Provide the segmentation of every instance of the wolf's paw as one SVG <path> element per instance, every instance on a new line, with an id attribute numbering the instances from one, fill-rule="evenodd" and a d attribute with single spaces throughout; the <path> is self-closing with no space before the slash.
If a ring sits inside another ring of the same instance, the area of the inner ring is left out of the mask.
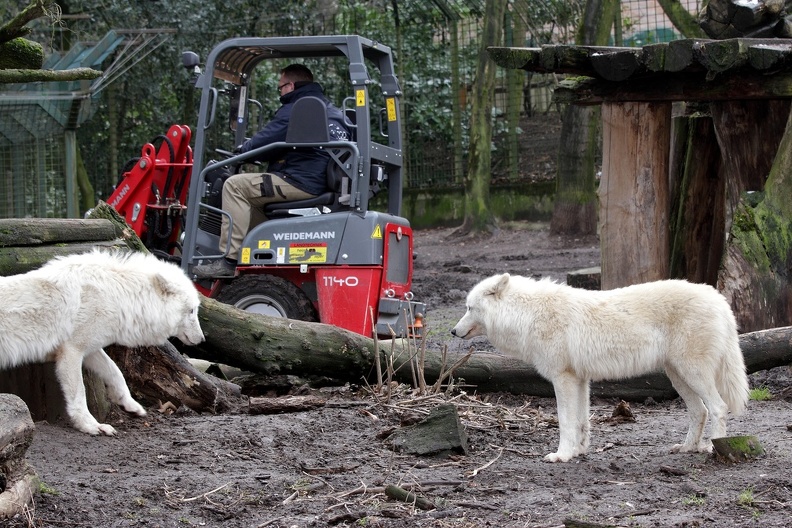
<path id="1" fill-rule="evenodd" d="M 712 453 L 712 445 L 710 441 L 706 441 L 698 444 L 677 444 L 671 447 L 671 453 Z"/>
<path id="2" fill-rule="evenodd" d="M 77 430 L 94 436 L 98 435 L 115 436 L 117 431 L 111 426 L 107 424 L 102 424 L 93 419 L 89 420 L 85 419 L 74 420 L 74 426 Z"/>
<path id="3" fill-rule="evenodd" d="M 118 403 L 126 412 L 142 417 L 147 415 L 147 413 L 143 407 L 136 401 L 130 398 Z"/>
<path id="4" fill-rule="evenodd" d="M 545 456 L 543 460 L 547 462 L 566 462 L 570 460 L 573 456 L 572 454 L 569 454 L 558 452 L 554 453 L 551 453 Z"/>
<path id="5" fill-rule="evenodd" d="M 98 426 L 99 432 L 104 435 L 109 436 L 114 436 L 118 433 L 117 432 L 113 427 L 108 424 L 103 424 L 99 423 Z"/>

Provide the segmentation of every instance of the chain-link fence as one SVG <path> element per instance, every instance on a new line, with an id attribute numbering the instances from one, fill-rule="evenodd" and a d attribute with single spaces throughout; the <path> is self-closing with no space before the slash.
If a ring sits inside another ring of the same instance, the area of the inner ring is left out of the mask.
<path id="1" fill-rule="evenodd" d="M 351 1 L 337 3 L 347 7 L 327 18 L 316 17 L 261 20 L 255 28 L 257 36 L 309 35 L 355 33 L 389 44 L 395 50 L 399 76 L 404 94 L 402 103 L 406 154 L 406 186 L 421 189 L 461 188 L 467 160 L 469 112 L 481 31 L 481 10 L 468 8 L 484 2 L 454 0 L 401 3 L 400 22 L 396 27 L 388 13 L 373 13 L 360 7 L 364 3 Z M 57 117 L 70 110 L 31 91 L 30 99 L 21 98 L 11 87 L 0 87 L 0 217 L 55 217 L 67 215 L 64 163 L 64 120 Z M 500 69 L 498 75 L 493 114 L 492 175 L 494 184 L 553 178 L 555 170 L 554 150 L 560 129 L 559 111 L 552 102 L 552 91 L 558 80 L 555 76 Z M 547 43 L 573 43 L 575 23 L 585 2 L 568 2 L 579 10 L 552 14 L 549 22 L 541 22 L 531 1 L 512 1 L 504 25 L 504 41 L 507 46 L 536 46 Z M 656 0 L 624 0 L 621 4 L 621 17 L 613 33 L 614 44 L 638 46 L 680 38 Z M 82 150 L 88 175 L 97 189 L 97 198 L 106 198 L 111 189 L 106 188 L 120 176 L 106 173 L 109 166 L 123 166 L 124 159 L 109 163 L 104 157 L 113 155 L 114 150 L 90 145 L 93 140 L 78 133 L 78 147 Z M 317 71 L 330 97 L 338 102 L 349 94 L 341 83 L 345 72 Z M 693 14 L 699 9 L 698 1 L 682 0 L 682 4 Z M 137 156 L 142 145 L 128 145 Z M 151 138 L 163 132 L 152 128 Z"/>
<path id="2" fill-rule="evenodd" d="M 51 105 L 46 101 L 30 99 L 26 100 L 5 101 L 0 97 L 0 216 L 7 218 L 14 217 L 63 217 L 66 212 L 66 180 L 63 170 L 64 158 L 62 128 L 47 110 Z"/>

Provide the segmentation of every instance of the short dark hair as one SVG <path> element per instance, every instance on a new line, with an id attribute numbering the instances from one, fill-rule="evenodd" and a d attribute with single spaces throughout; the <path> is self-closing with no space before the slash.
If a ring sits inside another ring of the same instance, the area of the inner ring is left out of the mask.
<path id="1" fill-rule="evenodd" d="M 313 82 L 313 74 L 309 68 L 302 64 L 290 64 L 281 70 L 281 74 L 291 82 L 297 82 L 301 81 L 308 82 Z"/>

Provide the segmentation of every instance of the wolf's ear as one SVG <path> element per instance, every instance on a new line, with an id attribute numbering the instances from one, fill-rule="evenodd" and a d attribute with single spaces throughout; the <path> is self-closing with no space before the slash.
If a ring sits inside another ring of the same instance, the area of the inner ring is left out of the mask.
<path id="1" fill-rule="evenodd" d="M 490 287 L 486 293 L 487 295 L 491 295 L 497 298 L 501 297 L 501 296 L 505 290 L 510 278 L 510 276 L 507 272 L 497 277 L 497 281 Z"/>
<path id="2" fill-rule="evenodd" d="M 507 286 L 510 279 L 510 273 L 503 273 L 500 277 L 494 287 L 494 293 L 496 297 L 500 297 L 505 290 Z"/>
<path id="3" fill-rule="evenodd" d="M 158 273 L 155 273 L 151 278 L 152 283 L 155 289 L 155 291 L 164 296 L 174 295 L 177 291 L 169 281 L 165 277 Z"/>

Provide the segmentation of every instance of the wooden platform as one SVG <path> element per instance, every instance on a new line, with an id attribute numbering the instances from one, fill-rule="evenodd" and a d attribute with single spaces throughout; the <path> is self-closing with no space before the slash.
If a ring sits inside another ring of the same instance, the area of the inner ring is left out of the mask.
<path id="1" fill-rule="evenodd" d="M 792 98 L 792 39 L 758 39 L 738 38 L 723 40 L 687 39 L 635 48 L 552 45 L 535 48 L 489 47 L 489 54 L 500 67 L 543 73 L 563 74 L 555 91 L 556 102 L 602 106 L 602 172 L 598 191 L 603 290 L 651 280 L 678 277 L 716 285 L 726 258 L 727 244 L 737 208 L 744 196 L 764 191 L 786 129 Z M 789 323 L 751 318 L 756 309 L 743 305 L 744 331 Z"/>

